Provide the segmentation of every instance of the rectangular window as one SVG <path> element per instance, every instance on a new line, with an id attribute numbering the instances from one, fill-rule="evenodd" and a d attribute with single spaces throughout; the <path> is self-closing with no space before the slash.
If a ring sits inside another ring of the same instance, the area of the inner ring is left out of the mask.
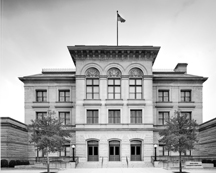
<path id="1" fill-rule="evenodd" d="M 129 98 L 132 99 L 142 99 L 142 79 L 130 79 L 129 84 Z"/>
<path id="2" fill-rule="evenodd" d="M 169 90 L 159 90 L 159 102 L 169 102 Z"/>
<path id="3" fill-rule="evenodd" d="M 99 79 L 86 79 L 86 98 L 89 99 L 99 99 Z"/>
<path id="4" fill-rule="evenodd" d="M 59 112 L 59 119 L 62 124 L 62 125 L 66 125 L 70 124 L 70 112 Z"/>
<path id="5" fill-rule="evenodd" d="M 47 91 L 45 90 L 37 90 L 36 93 L 36 102 L 47 102 Z"/>
<path id="6" fill-rule="evenodd" d="M 133 123 L 137 124 L 142 123 L 142 110 L 132 110 L 131 109 L 130 114 L 131 123 Z"/>
<path id="7" fill-rule="evenodd" d="M 191 102 L 191 91 L 189 90 L 181 90 L 181 102 Z"/>
<path id="8" fill-rule="evenodd" d="M 87 124 L 98 124 L 98 110 L 87 110 Z"/>
<path id="9" fill-rule="evenodd" d="M 63 146 L 63 148 L 60 152 L 60 156 L 70 156 L 70 145 L 65 145 L 67 146 Z"/>
<path id="10" fill-rule="evenodd" d="M 59 102 L 69 102 L 70 100 L 70 90 L 59 90 Z"/>
<path id="11" fill-rule="evenodd" d="M 108 99 L 120 99 L 121 97 L 121 83 L 120 79 L 108 79 Z"/>
<path id="12" fill-rule="evenodd" d="M 120 123 L 120 110 L 109 110 L 109 116 L 108 114 L 109 118 L 109 123 L 113 124 L 117 124 Z"/>
<path id="13" fill-rule="evenodd" d="M 181 115 L 184 116 L 185 116 L 191 120 L 192 119 L 191 114 L 191 112 L 181 112 Z"/>
<path id="14" fill-rule="evenodd" d="M 169 151 L 167 150 L 165 150 L 165 146 L 163 145 L 159 145 L 159 156 L 169 156 Z"/>
<path id="15" fill-rule="evenodd" d="M 37 149 L 37 157 L 44 157 L 45 156 L 45 152 L 42 150 Z"/>
<path id="16" fill-rule="evenodd" d="M 165 125 L 166 123 L 167 120 L 168 122 L 169 118 L 169 112 L 159 112 L 158 123 L 158 125 Z"/>
<path id="17" fill-rule="evenodd" d="M 43 117 L 47 115 L 47 112 L 36 112 L 36 119 L 43 119 Z"/>

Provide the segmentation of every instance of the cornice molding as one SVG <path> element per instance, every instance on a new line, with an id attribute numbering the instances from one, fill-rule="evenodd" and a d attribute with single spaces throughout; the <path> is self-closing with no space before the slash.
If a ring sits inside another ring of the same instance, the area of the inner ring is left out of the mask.
<path id="1" fill-rule="evenodd" d="M 102 106 L 102 104 L 100 103 L 83 103 L 83 106 Z"/>
<path id="2" fill-rule="evenodd" d="M 154 107 L 157 108 L 173 108 L 173 106 L 165 105 L 159 105 L 161 106 L 158 105 Z"/>
<path id="3" fill-rule="evenodd" d="M 75 65 L 77 60 L 96 59 L 100 60 L 111 59 L 142 59 L 150 61 L 152 61 L 152 65 L 154 62 L 160 49 L 160 47 L 146 46 L 68 46 L 69 51 L 73 60 Z"/>
<path id="4" fill-rule="evenodd" d="M 197 106 L 193 105 L 179 105 L 178 108 L 195 108 Z"/>
<path id="5" fill-rule="evenodd" d="M 143 75 L 142 78 L 145 79 L 152 79 L 153 77 L 153 75 Z M 76 77 L 75 75 L 76 79 L 81 78 L 86 78 L 86 75 L 76 75 Z M 109 76 L 105 75 L 99 75 L 98 78 L 109 78 Z M 129 78 L 131 77 L 128 75 L 123 75 L 119 78 L 126 78 L 124 79 Z"/>

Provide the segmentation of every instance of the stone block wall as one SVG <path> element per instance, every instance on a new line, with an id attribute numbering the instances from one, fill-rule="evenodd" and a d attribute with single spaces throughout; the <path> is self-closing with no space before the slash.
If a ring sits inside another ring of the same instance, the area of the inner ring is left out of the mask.
<path id="1" fill-rule="evenodd" d="M 26 125 L 11 118 L 7 117 L 1 117 L 1 159 L 14 160 L 28 160 L 28 134 Z"/>

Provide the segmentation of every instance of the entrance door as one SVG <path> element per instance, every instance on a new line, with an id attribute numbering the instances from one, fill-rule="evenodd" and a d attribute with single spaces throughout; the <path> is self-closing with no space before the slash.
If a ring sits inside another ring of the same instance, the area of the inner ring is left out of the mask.
<path id="1" fill-rule="evenodd" d="M 141 141 L 132 141 L 131 144 L 131 161 L 141 161 Z"/>
<path id="2" fill-rule="evenodd" d="M 109 161 L 120 161 L 120 142 L 118 141 L 110 141 L 109 144 Z"/>
<path id="3" fill-rule="evenodd" d="M 99 160 L 98 157 L 99 159 L 98 154 L 98 142 L 96 141 L 89 141 L 88 144 L 88 161 L 98 161 Z"/>

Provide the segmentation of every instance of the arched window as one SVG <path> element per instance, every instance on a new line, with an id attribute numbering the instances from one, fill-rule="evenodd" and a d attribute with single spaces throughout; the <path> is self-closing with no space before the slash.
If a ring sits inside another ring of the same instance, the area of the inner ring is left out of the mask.
<path id="1" fill-rule="evenodd" d="M 134 68 L 129 71 L 129 98 L 132 99 L 142 99 L 142 82 L 143 72 L 138 68 Z"/>
<path id="2" fill-rule="evenodd" d="M 108 79 L 108 99 L 120 99 L 121 97 L 121 75 L 122 75 L 120 70 L 116 68 L 112 68 L 110 69 L 109 69 L 107 73 Z"/>
<path id="3" fill-rule="evenodd" d="M 99 99 L 99 75 L 100 75 L 99 71 L 95 68 L 90 68 L 86 71 L 85 76 L 86 74 L 86 98 L 89 99 Z"/>

